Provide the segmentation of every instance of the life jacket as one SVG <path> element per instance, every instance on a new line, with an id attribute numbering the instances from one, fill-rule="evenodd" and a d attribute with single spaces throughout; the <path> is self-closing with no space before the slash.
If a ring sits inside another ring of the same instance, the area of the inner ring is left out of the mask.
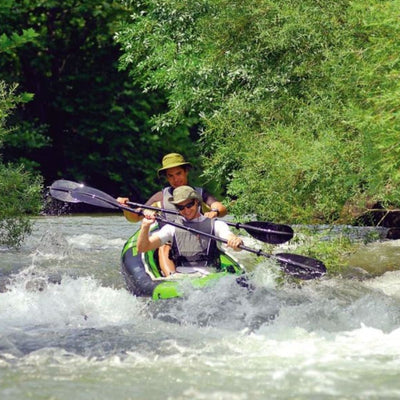
<path id="1" fill-rule="evenodd" d="M 216 240 L 200 235 L 193 233 L 181 228 L 175 227 L 175 233 L 172 244 L 172 257 L 179 272 L 185 272 L 184 269 L 188 267 L 218 267 L 219 259 L 219 253 Z M 206 233 L 214 235 L 214 220 L 209 218 L 205 218 L 200 221 L 189 221 L 181 217 L 177 217 L 174 222 L 197 230 Z"/>

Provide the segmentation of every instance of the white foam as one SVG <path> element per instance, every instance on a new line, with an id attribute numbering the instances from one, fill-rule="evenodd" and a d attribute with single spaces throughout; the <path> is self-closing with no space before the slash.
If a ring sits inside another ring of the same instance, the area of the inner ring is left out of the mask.
<path id="1" fill-rule="evenodd" d="M 0 326 L 2 331 L 14 328 L 45 325 L 77 327 L 86 326 L 92 327 L 132 323 L 141 312 L 143 304 L 125 290 L 101 286 L 97 281 L 89 277 L 74 279 L 70 277 L 64 277 L 60 284 L 48 283 L 40 285 L 40 290 L 27 290 L 27 281 L 18 281 L 12 284 L 7 291 L 0 294 Z M 33 284 L 33 288 L 38 287 Z"/>

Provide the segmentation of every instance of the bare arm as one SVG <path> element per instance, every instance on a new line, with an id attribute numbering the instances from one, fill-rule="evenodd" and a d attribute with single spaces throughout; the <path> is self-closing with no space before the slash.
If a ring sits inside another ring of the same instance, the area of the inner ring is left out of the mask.
<path id="1" fill-rule="evenodd" d="M 123 213 L 126 219 L 131 222 L 138 222 L 144 217 L 140 215 L 126 210 L 123 210 Z M 117 200 L 121 205 L 126 205 L 126 204 L 129 200 L 129 198 L 123 197 L 118 197 Z M 139 211 L 141 210 L 139 209 L 138 209 Z"/>
<path id="2" fill-rule="evenodd" d="M 140 221 L 143 217 L 143 215 L 136 214 L 129 211 L 123 210 L 124 215 L 127 220 L 135 223 Z M 151 198 L 146 201 L 145 205 L 152 205 L 156 206 L 156 202 L 161 202 L 162 198 L 162 191 L 160 191 L 151 196 Z M 117 200 L 121 205 L 126 205 L 127 202 L 129 202 L 129 198 L 125 197 L 118 197 Z M 145 214 L 154 214 L 154 211 L 150 211 L 145 209 L 137 208 L 138 211 L 142 211 Z"/>
<path id="3" fill-rule="evenodd" d="M 218 210 L 218 212 L 214 212 L 214 214 L 217 214 L 213 217 L 223 217 L 227 215 L 227 208 L 220 202 L 217 201 L 211 204 L 211 210 Z"/>
<path id="4" fill-rule="evenodd" d="M 156 203 L 160 203 L 161 204 L 163 196 L 162 193 L 162 191 L 160 191 L 154 194 L 146 201 L 145 205 L 152 205 Z"/>
<path id="5" fill-rule="evenodd" d="M 210 210 L 205 212 L 204 211 L 204 216 L 211 218 L 223 217 L 227 214 L 227 210 L 225 206 L 221 203 L 217 201 L 216 201 L 207 207 L 210 207 Z"/>
<path id="6" fill-rule="evenodd" d="M 229 227 L 224 221 L 218 220 L 216 221 L 215 222 L 215 234 L 222 239 L 225 239 L 227 242 L 227 246 L 230 247 L 236 251 L 240 251 L 242 249 L 238 246 L 243 245 L 243 240 L 238 236 L 237 236 L 230 231 Z"/>
<path id="7" fill-rule="evenodd" d="M 142 223 L 137 242 L 137 248 L 138 252 L 145 252 L 156 249 L 161 246 L 161 241 L 157 234 L 152 234 L 154 235 L 149 236 L 150 227 L 154 221 L 154 217 L 147 217 L 143 219 Z"/>
<path id="8" fill-rule="evenodd" d="M 227 208 L 213 196 L 207 192 L 204 192 L 203 198 L 203 202 L 211 209 L 204 213 L 205 216 L 209 218 L 223 217 L 227 215 Z"/>
<path id="9" fill-rule="evenodd" d="M 241 251 L 241 249 L 239 246 L 243 244 L 243 240 L 239 237 L 233 234 L 231 234 L 228 238 L 227 246 L 232 248 L 233 250 L 237 251 Z"/>

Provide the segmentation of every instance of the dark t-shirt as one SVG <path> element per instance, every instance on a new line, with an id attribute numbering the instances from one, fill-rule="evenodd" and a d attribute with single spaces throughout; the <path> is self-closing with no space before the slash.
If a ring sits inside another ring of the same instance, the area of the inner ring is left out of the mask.
<path id="1" fill-rule="evenodd" d="M 151 196 L 144 205 L 152 205 L 155 203 L 160 202 L 161 206 L 163 206 L 162 204 L 162 200 L 163 196 L 162 195 L 162 191 L 159 191 Z M 207 204 L 209 206 L 218 200 L 213 196 L 205 190 L 203 189 L 202 197 L 203 203 Z M 172 197 L 172 193 L 173 189 L 171 186 L 170 191 Z"/>

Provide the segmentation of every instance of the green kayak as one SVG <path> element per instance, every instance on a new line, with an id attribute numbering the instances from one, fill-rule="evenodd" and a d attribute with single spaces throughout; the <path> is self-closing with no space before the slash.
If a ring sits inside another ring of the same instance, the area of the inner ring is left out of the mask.
<path id="1" fill-rule="evenodd" d="M 220 250 L 220 265 L 216 268 L 216 272 L 209 273 L 208 275 L 200 276 L 196 274 L 184 274 L 180 273 L 172 275 L 168 279 L 162 276 L 158 263 L 158 250 L 138 254 L 136 244 L 139 233 L 139 229 L 125 244 L 121 256 L 121 264 L 122 272 L 128 288 L 133 295 L 141 297 L 149 297 L 155 300 L 180 297 L 184 296 L 183 288 L 187 287 L 187 281 L 191 284 L 188 286 L 196 289 L 203 288 L 212 285 L 217 280 L 224 276 L 231 274 L 238 275 L 238 283 L 244 282 L 244 269 L 234 257 Z M 153 232 L 158 229 L 157 224 L 152 229 Z"/>

